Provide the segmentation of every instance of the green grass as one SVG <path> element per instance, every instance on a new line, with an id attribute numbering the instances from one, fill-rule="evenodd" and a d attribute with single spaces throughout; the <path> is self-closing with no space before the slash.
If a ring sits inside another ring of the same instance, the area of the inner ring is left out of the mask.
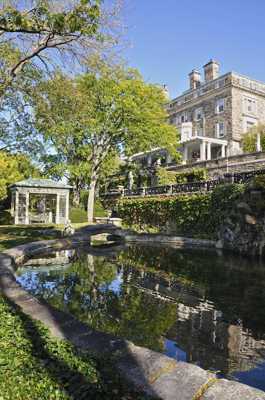
<path id="1" fill-rule="evenodd" d="M 85 209 L 83 208 L 76 208 L 72 207 L 70 210 L 70 214 L 69 217 L 72 223 L 83 223 L 87 222 L 87 213 Z M 94 216 L 97 217 L 105 217 L 107 216 L 107 212 L 106 211 L 98 200 L 97 202 L 96 200 L 95 205 Z"/>
<path id="2" fill-rule="evenodd" d="M 72 399 L 101 400 L 138 400 L 146 398 L 129 390 L 112 370 L 111 366 L 108 362 L 95 360 L 86 354 L 80 354 L 68 341 L 54 339 L 49 334 L 48 330 L 41 324 L 32 320 L 21 312 L 17 307 L 7 301 L 0 295 L 0 375 L 0 400 L 68 400 Z"/>
<path id="3" fill-rule="evenodd" d="M 52 235 L 50 236 L 41 234 L 41 230 L 50 229 L 54 230 L 57 228 L 53 225 L 45 225 L 23 226 L 8 225 L 6 226 L 0 226 L 0 251 L 1 251 L 20 245 L 34 241 L 49 239 L 56 238 Z M 1 400 L 1 396 L 0 399 Z"/>

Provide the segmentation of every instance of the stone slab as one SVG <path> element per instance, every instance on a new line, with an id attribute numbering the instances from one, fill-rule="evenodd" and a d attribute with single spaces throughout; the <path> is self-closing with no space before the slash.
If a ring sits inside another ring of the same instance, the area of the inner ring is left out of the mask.
<path id="1" fill-rule="evenodd" d="M 213 386 L 209 388 L 201 398 L 201 400 L 265 400 L 265 392 L 256 389 L 246 385 L 244 385 L 234 381 L 230 381 L 223 379 L 219 379 Z"/>

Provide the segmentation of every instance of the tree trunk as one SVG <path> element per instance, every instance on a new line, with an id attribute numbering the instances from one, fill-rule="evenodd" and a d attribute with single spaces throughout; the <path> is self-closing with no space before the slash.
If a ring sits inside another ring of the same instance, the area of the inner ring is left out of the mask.
<path id="1" fill-rule="evenodd" d="M 79 208 L 80 204 L 80 192 L 79 188 L 76 187 L 74 190 L 73 195 L 73 203 L 74 207 L 75 207 Z"/>
<path id="2" fill-rule="evenodd" d="M 95 192 L 96 188 L 97 179 L 97 175 L 95 171 L 92 171 L 89 192 L 88 200 L 87 205 L 87 218 L 89 223 L 93 223 L 94 213 Z"/>

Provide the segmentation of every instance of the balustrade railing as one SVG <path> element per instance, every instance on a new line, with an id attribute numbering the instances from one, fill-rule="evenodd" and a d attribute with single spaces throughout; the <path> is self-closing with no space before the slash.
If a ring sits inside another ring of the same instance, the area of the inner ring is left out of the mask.
<path id="1" fill-rule="evenodd" d="M 142 196 L 167 195 L 171 195 L 184 193 L 209 192 L 213 190 L 217 186 L 221 184 L 228 183 L 247 183 L 255 176 L 261 175 L 265 175 L 265 169 L 261 169 L 263 170 L 250 171 L 238 173 L 233 173 L 231 174 L 227 173 L 223 176 L 217 179 L 205 181 L 184 183 L 170 185 L 166 185 L 151 187 L 143 187 L 137 188 L 133 190 L 125 189 L 122 191 L 118 191 L 106 193 L 101 196 L 104 197 L 114 195 L 118 195 L 127 197 Z"/>

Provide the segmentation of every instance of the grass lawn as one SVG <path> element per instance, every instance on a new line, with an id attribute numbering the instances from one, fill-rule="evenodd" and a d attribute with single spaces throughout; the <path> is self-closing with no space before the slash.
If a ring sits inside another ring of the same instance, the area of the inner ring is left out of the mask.
<path id="1" fill-rule="evenodd" d="M 111 365 L 106 361 L 99 361 L 79 352 L 68 342 L 51 338 L 48 331 L 38 322 L 33 321 L 0 295 L 0 386 L 0 400 L 68 400 L 72 399 L 101 400 L 138 400 L 147 399 L 147 397 L 132 392 L 112 370 Z"/>
<path id="2" fill-rule="evenodd" d="M 55 229 L 55 226 L 47 226 L 43 225 L 31 227 L 31 226 L 0 225 L 0 251 L 11 248 L 15 246 L 38 240 L 42 240 L 54 238 L 55 236 L 44 235 L 40 234 L 40 230 L 49 229 Z M 0 399 L 1 400 L 1 396 Z"/>

